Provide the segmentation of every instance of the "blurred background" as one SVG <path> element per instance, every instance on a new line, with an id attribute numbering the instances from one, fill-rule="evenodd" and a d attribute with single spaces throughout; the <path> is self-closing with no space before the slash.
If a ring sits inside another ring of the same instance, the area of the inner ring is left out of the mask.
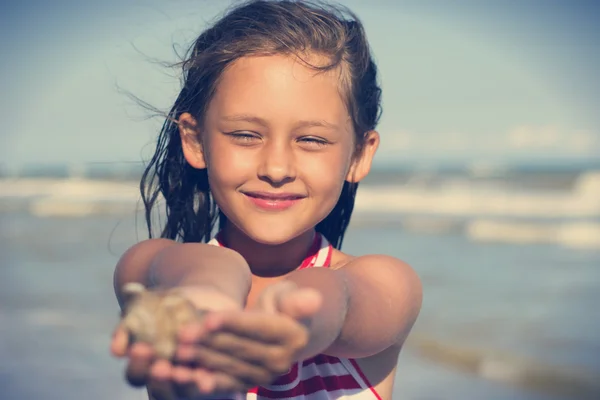
<path id="1" fill-rule="evenodd" d="M 425 291 L 423 311 L 400 359 L 394 399 L 600 399 L 600 78 L 599 3 L 592 1 L 342 1 L 363 19 L 380 69 L 384 95 L 384 113 L 379 129 L 383 138 L 374 170 L 359 190 L 356 212 L 343 249 L 353 254 L 386 253 L 405 259 L 421 274 Z M 91 2 L 41 1 L 0 3 L 0 115 L 3 125 L 0 137 L 0 399 L 137 399 L 145 394 L 126 385 L 122 377 L 123 363 L 108 356 L 110 334 L 119 314 L 112 290 L 112 270 L 122 251 L 146 236 L 138 189 L 140 172 L 151 155 L 162 119 L 154 118 L 124 93 L 129 92 L 160 109 L 167 110 L 180 89 L 177 72 L 160 63 L 175 61 L 207 23 L 226 8 L 228 1 L 145 0 Z"/>

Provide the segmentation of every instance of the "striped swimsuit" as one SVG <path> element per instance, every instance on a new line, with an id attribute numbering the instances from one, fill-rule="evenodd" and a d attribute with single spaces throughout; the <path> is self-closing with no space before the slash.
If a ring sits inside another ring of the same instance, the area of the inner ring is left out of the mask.
<path id="1" fill-rule="evenodd" d="M 309 400 L 331 400 L 335 399 L 356 400 L 382 400 L 379 395 L 369 382 L 354 359 L 346 359 L 320 354 L 306 360 L 295 363 L 291 368 L 289 372 L 281 376 L 268 386 L 263 386 L 252 389 L 246 394 L 240 394 L 230 399 L 234 400 L 298 399 Z M 307 257 L 298 269 L 330 266 L 333 248 L 322 235 L 316 234 L 315 239 Z M 213 245 L 223 246 L 216 238 L 208 242 Z"/>

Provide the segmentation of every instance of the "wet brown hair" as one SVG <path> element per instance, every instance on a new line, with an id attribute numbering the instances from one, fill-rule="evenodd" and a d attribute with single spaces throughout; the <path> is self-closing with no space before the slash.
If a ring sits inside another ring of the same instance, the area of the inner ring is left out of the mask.
<path id="1" fill-rule="evenodd" d="M 161 194 L 166 204 L 166 223 L 161 233 L 161 237 L 188 242 L 206 242 L 212 237 L 216 223 L 221 230 L 227 219 L 219 209 L 211 194 L 206 169 L 195 169 L 187 163 L 184 157 L 177 122 L 182 113 L 189 112 L 201 123 L 223 72 L 232 62 L 244 56 L 282 54 L 296 56 L 318 72 L 339 69 L 341 89 L 355 132 L 356 154 L 360 154 L 366 133 L 376 128 L 381 112 L 381 90 L 377 81 L 377 70 L 360 20 L 349 9 L 308 1 L 270 1 L 261 0 L 246 2 L 234 7 L 201 34 L 194 42 L 181 65 L 183 73 L 182 88 L 160 131 L 155 152 L 143 174 L 140 186 L 150 238 L 152 235 L 152 212 Z M 317 225 L 316 230 L 325 236 L 335 248 L 340 248 L 352 214 L 358 183 L 346 182 L 336 205 L 327 217 Z M 310 53 L 324 56 L 329 62 L 325 65 L 311 65 L 305 59 Z"/>

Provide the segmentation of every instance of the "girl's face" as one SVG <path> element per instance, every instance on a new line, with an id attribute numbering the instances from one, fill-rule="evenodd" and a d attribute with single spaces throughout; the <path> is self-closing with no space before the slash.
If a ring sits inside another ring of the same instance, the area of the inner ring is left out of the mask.
<path id="1" fill-rule="evenodd" d="M 203 125 L 199 126 L 190 114 L 182 114 L 180 121 L 184 154 L 188 162 L 196 168 L 207 168 L 210 187 L 218 206 L 236 228 L 256 242 L 273 245 L 285 243 L 312 229 L 329 214 L 337 202 L 345 179 L 358 182 L 368 173 L 379 139 L 376 132 L 369 132 L 363 151 L 358 157 L 354 157 L 355 141 L 351 120 L 340 93 L 337 71 L 317 73 L 292 57 L 278 55 L 240 58 L 223 73 L 215 94 L 208 108 Z"/>

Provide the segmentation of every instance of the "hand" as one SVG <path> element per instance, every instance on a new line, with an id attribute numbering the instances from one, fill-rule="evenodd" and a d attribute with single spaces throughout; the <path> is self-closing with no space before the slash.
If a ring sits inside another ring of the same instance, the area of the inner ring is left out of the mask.
<path id="1" fill-rule="evenodd" d="M 183 392 L 188 396 L 193 393 L 198 394 L 196 389 L 188 384 L 178 385 L 181 372 L 176 370 L 170 361 L 176 346 L 177 332 L 186 322 L 202 320 L 196 308 L 224 310 L 240 309 L 241 307 L 220 292 L 211 288 L 188 287 L 165 291 L 147 290 L 139 284 L 134 284 L 124 290 L 126 301 L 123 318 L 116 328 L 111 345 L 111 351 L 116 357 L 129 357 L 126 375 L 128 382 L 134 386 L 147 385 L 156 398 L 171 398 L 175 392 L 181 397 Z M 176 378 L 174 382 L 170 382 L 171 378 Z"/>
<path id="2" fill-rule="evenodd" d="M 312 316 L 321 308 L 321 295 L 313 289 L 300 289 L 292 282 L 282 281 L 267 288 L 261 295 L 255 308 L 246 311 L 219 312 L 208 314 L 203 322 L 190 324 L 182 329 L 179 336 L 179 346 L 176 352 L 176 360 L 181 363 L 193 364 L 203 369 L 199 387 L 201 393 L 243 392 L 253 387 L 271 383 L 279 376 L 287 372 L 309 341 L 309 331 L 302 321 Z M 194 380 L 190 371 L 185 375 L 181 372 L 187 383 Z"/>

